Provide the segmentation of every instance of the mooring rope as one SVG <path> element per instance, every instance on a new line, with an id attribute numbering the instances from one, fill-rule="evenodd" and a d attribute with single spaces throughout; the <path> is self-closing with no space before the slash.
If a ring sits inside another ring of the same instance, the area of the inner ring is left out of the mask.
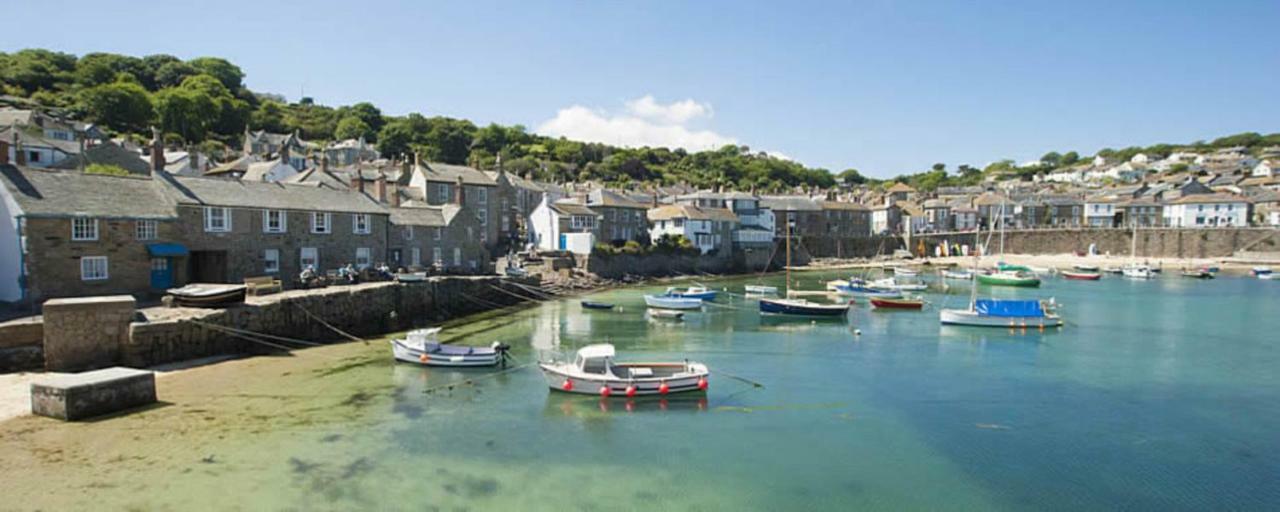
<path id="1" fill-rule="evenodd" d="M 523 301 L 530 300 L 537 302 L 544 302 L 550 299 L 543 299 L 535 297 L 531 295 L 521 295 L 498 286 L 490 284 L 489 286 L 494 289 L 500 292 L 517 298 Z"/>
<path id="2" fill-rule="evenodd" d="M 215 324 L 208 323 L 197 320 L 188 320 L 191 322 L 211 329 L 227 331 L 232 333 L 256 336 L 262 338 L 316 347 L 321 346 L 325 346 L 325 344 L 285 337 L 262 333 Z"/>
<path id="3" fill-rule="evenodd" d="M 337 328 L 310 312 L 305 308 L 296 302 L 292 303 L 305 314 L 309 317 L 337 333 L 354 341 L 358 341 L 367 345 L 368 341 L 350 334 Z"/>
<path id="4" fill-rule="evenodd" d="M 477 377 L 467 378 L 460 382 L 440 385 L 426 388 L 422 390 L 422 394 L 431 394 L 442 389 L 447 389 L 451 390 L 455 387 L 466 385 L 473 385 L 481 380 L 488 379 L 503 375 L 532 366 L 537 363 L 530 362 L 496 372 Z"/>

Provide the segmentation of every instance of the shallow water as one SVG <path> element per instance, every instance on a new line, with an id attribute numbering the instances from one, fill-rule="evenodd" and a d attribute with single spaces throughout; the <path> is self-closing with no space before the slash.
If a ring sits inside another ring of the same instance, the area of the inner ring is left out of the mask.
<path id="1" fill-rule="evenodd" d="M 946 294 L 932 290 L 924 312 L 883 312 L 856 305 L 847 322 L 762 320 L 753 303 L 737 296 L 679 322 L 646 320 L 640 289 L 614 290 L 589 297 L 620 304 L 619 311 L 583 311 L 574 299 L 457 323 L 447 331 L 462 343 L 508 342 L 521 362 L 595 342 L 613 342 L 623 359 L 699 359 L 718 371 L 707 394 L 658 400 L 607 399 L 550 393 L 537 371 L 439 370 L 392 363 L 385 343 L 349 344 L 214 365 L 160 380 L 161 407 L 92 423 L 66 424 L 31 416 L 0 424 L 0 509 L 68 508 L 205 509 L 627 510 L 632 509 L 731 510 L 1095 510 L 1280 509 L 1279 284 L 1240 278 L 1198 281 L 1172 276 L 1141 283 L 1108 276 L 1098 283 L 1050 280 L 1039 290 L 985 289 L 1001 296 L 1054 297 L 1065 306 L 1068 327 L 1044 332 L 938 326 L 937 307 L 967 302 L 967 282 Z M 800 287 L 816 290 L 836 273 L 803 273 Z M 737 291 L 754 279 L 708 282 Z M 763 382 L 758 389 L 727 375 Z"/>

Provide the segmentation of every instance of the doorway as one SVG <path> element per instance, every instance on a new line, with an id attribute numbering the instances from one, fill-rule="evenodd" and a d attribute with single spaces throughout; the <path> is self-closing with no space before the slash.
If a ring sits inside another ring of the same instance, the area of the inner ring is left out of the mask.
<path id="1" fill-rule="evenodd" d="M 191 282 L 200 283 L 222 283 L 227 281 L 227 251 L 191 251 Z"/>

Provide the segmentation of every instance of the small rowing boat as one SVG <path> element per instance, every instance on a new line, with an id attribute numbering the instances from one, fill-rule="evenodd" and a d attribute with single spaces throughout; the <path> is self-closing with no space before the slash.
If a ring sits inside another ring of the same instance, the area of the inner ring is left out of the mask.
<path id="1" fill-rule="evenodd" d="M 1123 274 L 1123 269 L 1116 267 L 1106 267 L 1101 270 L 1105 273 L 1118 275 Z"/>
<path id="2" fill-rule="evenodd" d="M 1087 272 L 1095 272 L 1099 271 L 1099 267 L 1095 265 L 1087 264 L 1076 264 L 1072 266 L 1076 270 Z"/>
<path id="3" fill-rule="evenodd" d="M 585 309 L 605 310 L 609 310 L 614 309 L 615 305 L 611 303 L 599 302 L 583 300 L 580 305 Z"/>
<path id="4" fill-rule="evenodd" d="M 913 299 L 869 298 L 871 305 L 878 309 L 911 309 L 918 310 L 923 308 L 925 302 L 921 299 Z"/>
<path id="5" fill-rule="evenodd" d="M 944 279 L 963 280 L 969 280 L 973 279 L 973 273 L 966 270 L 952 271 L 954 270 L 943 270 L 941 274 Z"/>
<path id="6" fill-rule="evenodd" d="M 927 289 L 927 284 L 923 283 L 904 283 L 898 282 L 895 278 L 892 277 L 876 280 L 870 283 L 869 287 L 874 289 L 883 290 L 910 291 L 922 291 Z"/>
<path id="7" fill-rule="evenodd" d="M 172 296 L 177 305 L 185 307 L 208 308 L 224 307 L 244 303 L 247 287 L 243 285 L 217 284 L 190 284 L 180 288 L 170 289 L 166 292 Z"/>
<path id="8" fill-rule="evenodd" d="M 685 312 L 668 309 L 648 309 L 647 312 L 650 318 L 660 319 L 679 320 L 683 318 Z"/>
<path id="9" fill-rule="evenodd" d="M 913 277 L 918 275 L 918 271 L 916 270 L 903 267 L 894 267 L 892 270 L 894 274 L 898 276 L 909 277 Z"/>
<path id="10" fill-rule="evenodd" d="M 1005 272 L 1016 272 L 1020 271 L 1025 272 L 1032 272 L 1033 270 L 1031 267 L 1024 265 L 1011 264 L 1002 262 L 997 262 L 997 270 Z"/>
<path id="11" fill-rule="evenodd" d="M 687 392 L 704 392 L 708 387 L 709 370 L 704 364 L 686 360 L 682 362 L 628 363 L 615 362 L 615 347 L 609 344 L 596 344 L 586 346 L 578 350 L 573 361 L 555 362 L 540 362 L 539 366 L 550 389 L 562 392 L 595 395 L 603 397 L 629 397 Z"/>
<path id="12" fill-rule="evenodd" d="M 496 341 L 487 347 L 481 347 L 445 344 L 435 340 L 440 328 L 411 330 L 405 339 L 395 339 L 391 340 L 395 360 L 428 366 L 463 367 L 493 366 L 503 361 L 510 347 Z"/>
<path id="13" fill-rule="evenodd" d="M 1084 272 L 1062 271 L 1061 274 L 1065 279 L 1074 280 L 1084 280 L 1093 281 L 1100 280 L 1103 274 L 1096 272 Z"/>
<path id="14" fill-rule="evenodd" d="M 778 288 L 774 286 L 756 285 L 746 285 L 744 288 L 745 293 L 760 295 L 777 295 L 778 291 Z"/>
<path id="15" fill-rule="evenodd" d="M 1250 272 L 1252 276 L 1261 279 L 1271 279 L 1273 272 L 1271 268 L 1267 266 L 1256 266 L 1251 268 Z"/>
<path id="16" fill-rule="evenodd" d="M 1214 274 L 1205 269 L 1189 269 L 1181 271 L 1181 275 L 1184 277 L 1198 279 L 1214 279 Z"/>
<path id="17" fill-rule="evenodd" d="M 664 295 L 675 297 L 710 301 L 716 299 L 717 292 L 701 286 L 692 286 L 682 290 L 672 287 L 667 289 Z"/>
<path id="18" fill-rule="evenodd" d="M 644 298 L 647 306 L 653 308 L 683 310 L 689 310 L 700 309 L 702 306 L 702 300 L 697 298 L 688 298 L 671 296 L 665 295 L 645 295 Z"/>

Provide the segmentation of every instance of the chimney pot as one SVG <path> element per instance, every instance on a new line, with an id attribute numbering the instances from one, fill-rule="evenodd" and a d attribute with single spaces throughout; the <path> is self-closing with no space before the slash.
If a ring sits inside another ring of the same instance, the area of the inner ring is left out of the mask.
<path id="1" fill-rule="evenodd" d="M 6 141 L 0 138 L 0 165 L 8 165 L 10 160 L 9 159 L 9 152 L 10 144 Z"/>
<path id="2" fill-rule="evenodd" d="M 462 176 L 458 176 L 456 180 L 455 189 L 454 199 L 454 203 L 459 206 L 463 206 L 465 201 L 465 187 L 464 182 Z"/>
<path id="3" fill-rule="evenodd" d="M 153 138 L 151 142 L 151 171 L 153 175 L 164 172 L 166 164 L 164 154 L 164 145 L 162 139 L 160 130 L 152 126 Z"/>
<path id="4" fill-rule="evenodd" d="M 385 174 L 380 172 L 375 182 L 375 188 L 378 202 L 384 202 L 384 203 L 388 201 L 387 194 L 387 179 Z"/>
<path id="5" fill-rule="evenodd" d="M 13 145 L 15 156 L 15 164 L 19 166 L 25 166 L 27 163 L 26 158 L 26 154 L 20 139 L 16 128 L 14 128 L 13 139 Z"/>

